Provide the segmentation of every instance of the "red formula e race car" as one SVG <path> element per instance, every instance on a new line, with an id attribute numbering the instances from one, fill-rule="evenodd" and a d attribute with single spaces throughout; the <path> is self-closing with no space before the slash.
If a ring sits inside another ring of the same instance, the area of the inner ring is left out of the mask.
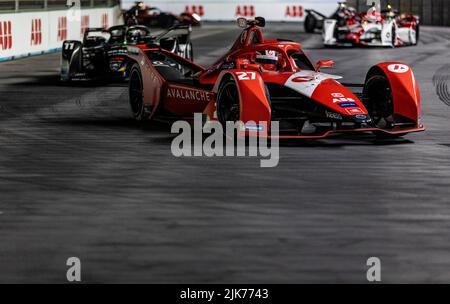
<path id="1" fill-rule="evenodd" d="M 241 123 L 243 135 L 253 135 L 252 131 L 257 130 L 259 136 L 275 136 L 281 138 L 324 138 L 334 133 L 357 132 L 371 132 L 393 136 L 398 136 L 425 130 L 421 121 L 419 89 L 411 68 L 406 64 L 394 62 L 380 63 L 370 69 L 360 93 L 355 93 L 338 81 L 341 77 L 323 73 L 321 69 L 332 67 L 333 61 L 323 60 L 314 65 L 303 51 L 300 43 L 284 40 L 264 40 L 260 28 L 265 25 L 264 18 L 259 17 L 254 20 L 238 19 L 239 25 L 245 28 L 230 50 L 212 66 L 207 69 L 161 48 L 140 49 L 129 46 L 129 54 L 135 62 L 131 70 L 129 85 L 129 95 L 132 112 L 136 120 L 161 119 L 192 119 L 194 113 L 203 113 L 206 121 L 233 122 Z M 279 134 L 271 134 L 270 127 L 263 127 L 273 121 L 279 121 Z"/>

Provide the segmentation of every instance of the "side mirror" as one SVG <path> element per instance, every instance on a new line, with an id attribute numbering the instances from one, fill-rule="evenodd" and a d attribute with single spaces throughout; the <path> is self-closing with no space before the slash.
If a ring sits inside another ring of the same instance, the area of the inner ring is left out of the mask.
<path id="1" fill-rule="evenodd" d="M 334 61 L 332 60 L 319 60 L 316 65 L 316 72 L 319 72 L 321 69 L 326 68 L 332 68 L 334 65 Z"/>
<path id="2" fill-rule="evenodd" d="M 247 19 L 245 18 L 241 18 L 243 17 L 237 19 L 237 23 L 240 28 L 246 28 L 247 26 Z"/>

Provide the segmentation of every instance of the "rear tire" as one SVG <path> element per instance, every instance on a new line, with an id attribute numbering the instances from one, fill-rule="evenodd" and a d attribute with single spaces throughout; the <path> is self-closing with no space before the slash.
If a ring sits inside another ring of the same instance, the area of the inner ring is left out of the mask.
<path id="1" fill-rule="evenodd" d="M 392 33 L 391 31 L 392 39 L 392 48 L 394 48 L 398 45 L 396 45 L 397 41 L 397 35 L 395 23 L 392 28 Z"/>
<path id="2" fill-rule="evenodd" d="M 418 23 L 416 26 L 416 32 L 415 37 L 416 35 L 416 40 L 414 45 L 418 45 L 420 38 L 420 26 Z"/>
<path id="3" fill-rule="evenodd" d="M 317 21 L 315 17 L 311 14 L 308 14 L 305 20 L 304 24 L 304 28 L 306 33 L 314 33 L 317 26 Z"/>
<path id="4" fill-rule="evenodd" d="M 143 122 L 147 120 L 144 109 L 143 86 L 141 72 L 138 65 L 134 64 L 130 70 L 129 85 L 129 98 L 130 106 L 132 113 L 133 117 L 139 122 Z"/>

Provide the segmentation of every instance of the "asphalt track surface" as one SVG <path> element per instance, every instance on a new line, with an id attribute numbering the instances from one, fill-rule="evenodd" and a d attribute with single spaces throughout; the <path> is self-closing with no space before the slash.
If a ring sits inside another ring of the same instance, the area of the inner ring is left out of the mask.
<path id="1" fill-rule="evenodd" d="M 58 82 L 59 53 L 0 64 L 0 282 L 65 282 L 67 257 L 79 257 L 82 262 L 82 281 L 87 282 L 203 283 L 301 283 L 366 282 L 366 260 L 373 255 L 382 259 L 382 282 L 450 282 L 450 107 L 438 98 L 432 80 L 436 72 L 444 73 L 450 57 L 450 29 L 423 27 L 420 46 L 395 49 L 323 49 L 319 35 L 305 35 L 298 24 L 270 24 L 265 31 L 267 36 L 288 38 L 302 42 L 313 60 L 335 58 L 336 68 L 329 72 L 345 76 L 346 82 L 362 82 L 368 69 L 379 61 L 402 60 L 413 67 L 422 91 L 424 121 L 428 128 L 427 132 L 408 136 L 402 140 L 376 141 L 370 136 L 345 137 L 325 140 L 290 142 L 281 146 L 279 167 L 260 169 L 258 158 L 174 158 L 170 150 L 172 136 L 168 126 L 156 125 L 146 129 L 138 128 L 130 116 L 126 85 L 90 86 L 68 86 Z M 223 54 L 239 33 L 239 28 L 229 24 L 208 24 L 193 33 L 197 62 L 207 65 Z"/>

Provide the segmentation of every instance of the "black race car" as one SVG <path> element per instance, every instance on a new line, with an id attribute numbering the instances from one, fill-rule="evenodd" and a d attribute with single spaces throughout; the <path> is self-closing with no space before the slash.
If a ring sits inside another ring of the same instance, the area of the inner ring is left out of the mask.
<path id="1" fill-rule="evenodd" d="M 169 12 L 165 12 L 156 7 L 150 7 L 146 6 L 143 2 L 137 2 L 131 8 L 123 13 L 125 24 L 130 25 L 138 25 L 136 24 L 152 27 L 169 28 L 175 25 L 186 25 L 197 26 L 201 25 L 201 18 L 198 14 L 185 12 L 177 16 Z"/>
<path id="2" fill-rule="evenodd" d="M 107 30 L 99 28 L 88 28 L 84 34 L 83 41 L 68 40 L 63 42 L 62 50 L 61 71 L 61 80 L 65 81 L 78 80 L 121 79 L 127 78 L 129 70 L 129 61 L 127 45 L 132 45 L 142 48 L 147 48 L 148 45 L 157 45 L 165 49 L 175 53 L 189 60 L 193 60 L 193 50 L 190 38 L 191 28 L 188 26 L 176 26 L 156 36 L 151 35 L 150 29 L 146 26 L 138 25 L 129 27 L 123 25 L 112 27 Z"/>

